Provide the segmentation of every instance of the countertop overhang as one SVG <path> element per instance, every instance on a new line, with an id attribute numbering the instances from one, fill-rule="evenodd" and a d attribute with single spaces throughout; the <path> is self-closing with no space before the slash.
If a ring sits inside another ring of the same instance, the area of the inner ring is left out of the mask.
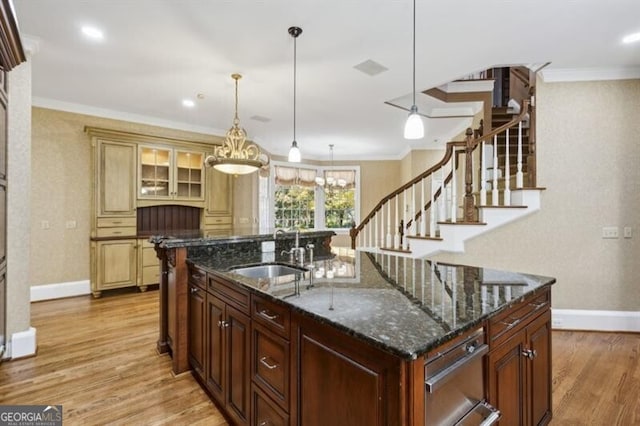
<path id="1" fill-rule="evenodd" d="M 555 278 L 528 274 L 509 272 L 470 266 L 436 263 L 428 259 L 415 259 L 384 253 L 373 253 L 335 248 L 333 254 L 315 259 L 307 275 L 314 274 L 313 287 L 307 289 L 308 279 L 300 283 L 300 293 L 294 296 L 291 284 L 275 284 L 264 279 L 249 278 L 233 272 L 236 267 L 269 263 L 290 264 L 288 256 L 278 253 L 237 253 L 187 258 L 187 262 L 212 274 L 233 282 L 253 292 L 290 307 L 297 312 L 334 327 L 350 335 L 404 359 L 416 359 L 436 347 L 475 327 L 481 326 L 485 320 L 555 283 Z M 168 240 L 163 243 L 169 248 L 175 244 Z"/>

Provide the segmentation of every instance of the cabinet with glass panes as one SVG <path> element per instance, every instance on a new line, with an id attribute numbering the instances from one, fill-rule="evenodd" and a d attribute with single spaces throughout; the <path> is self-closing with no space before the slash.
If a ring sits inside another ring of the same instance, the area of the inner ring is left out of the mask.
<path id="1" fill-rule="evenodd" d="M 203 164 L 204 154 L 200 152 L 157 146 L 139 146 L 139 183 L 138 198 L 155 199 L 204 200 L 204 175 Z"/>

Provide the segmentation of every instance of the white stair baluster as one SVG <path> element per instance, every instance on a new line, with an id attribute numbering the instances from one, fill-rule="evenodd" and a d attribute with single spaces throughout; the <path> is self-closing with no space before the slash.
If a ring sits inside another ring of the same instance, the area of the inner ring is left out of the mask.
<path id="1" fill-rule="evenodd" d="M 523 187 L 523 183 L 522 160 L 522 120 L 518 124 L 518 139 L 517 162 L 516 185 L 518 189 Z"/>
<path id="2" fill-rule="evenodd" d="M 451 206 L 450 204 L 451 212 L 451 222 L 456 224 L 457 218 L 457 199 L 456 176 L 456 152 L 455 149 L 452 158 L 452 168 L 451 191 Z"/>
<path id="3" fill-rule="evenodd" d="M 446 205 L 447 193 L 445 185 L 445 176 L 444 165 L 440 170 L 440 197 L 438 205 L 438 222 L 446 220 Z M 438 229 L 439 231 L 439 224 Z"/>
<path id="4" fill-rule="evenodd" d="M 505 188 L 503 192 L 504 199 L 503 202 L 505 206 L 510 206 L 510 167 L 509 150 L 510 146 L 509 133 L 509 127 L 506 130 L 506 136 L 505 159 Z"/>
<path id="5" fill-rule="evenodd" d="M 412 235 L 416 236 L 418 232 L 418 228 L 415 222 L 415 218 L 416 210 L 415 206 L 416 196 L 415 185 L 416 184 L 412 185 L 412 207 L 413 207 L 411 212 L 412 226 Z"/>
<path id="6" fill-rule="evenodd" d="M 393 246 L 396 250 L 401 248 L 400 243 L 400 236 L 399 232 L 400 224 L 399 216 L 400 218 L 399 211 L 399 198 L 400 198 L 397 194 L 395 197 L 396 201 L 395 212 L 395 216 L 394 221 L 396 225 L 395 228 L 394 238 L 394 242 Z"/>
<path id="7" fill-rule="evenodd" d="M 391 231 L 391 201 L 387 199 L 387 229 L 385 245 L 386 248 L 391 248 L 393 247 L 393 243 Z"/>
<path id="8" fill-rule="evenodd" d="M 430 213 L 429 236 L 435 239 L 436 235 L 436 211 L 437 207 L 435 203 L 435 191 L 436 193 L 435 184 L 435 171 L 431 177 L 431 191 L 430 198 L 431 202 L 430 209 Z"/>
<path id="9" fill-rule="evenodd" d="M 480 180 L 481 178 L 480 187 L 481 185 L 480 194 L 480 205 L 483 206 L 487 205 L 486 194 L 486 171 L 485 148 L 485 143 L 483 140 L 481 143 L 481 175 Z"/>
<path id="10" fill-rule="evenodd" d="M 403 235 L 402 248 L 405 250 L 409 249 L 408 248 L 408 240 L 407 235 L 408 237 L 407 226 L 407 212 L 408 208 L 407 203 L 407 190 L 406 188 L 403 192 Z"/>
<path id="11" fill-rule="evenodd" d="M 498 179 L 498 175 L 499 169 L 498 165 L 497 148 L 497 135 L 494 135 L 493 152 L 492 178 L 492 206 L 498 206 L 499 202 Z"/>
<path id="12" fill-rule="evenodd" d="M 426 236 L 426 211 L 424 210 L 425 204 L 425 182 L 426 178 L 424 178 L 423 180 L 422 178 L 421 195 L 421 199 L 420 210 L 421 214 L 420 219 L 421 217 L 420 230 L 420 235 L 422 236 Z"/>

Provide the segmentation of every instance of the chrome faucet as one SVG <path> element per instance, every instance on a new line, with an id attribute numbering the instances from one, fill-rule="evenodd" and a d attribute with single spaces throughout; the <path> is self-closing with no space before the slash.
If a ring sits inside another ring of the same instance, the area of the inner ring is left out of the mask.
<path id="1" fill-rule="evenodd" d="M 284 234 L 286 232 L 282 229 L 275 229 L 273 235 L 273 239 L 276 240 L 278 235 Z"/>

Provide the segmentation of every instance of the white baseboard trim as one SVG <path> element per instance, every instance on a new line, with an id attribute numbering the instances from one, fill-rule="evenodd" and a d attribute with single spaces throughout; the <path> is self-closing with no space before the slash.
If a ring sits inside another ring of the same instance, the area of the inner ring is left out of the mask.
<path id="1" fill-rule="evenodd" d="M 36 329 L 31 326 L 28 330 L 20 332 L 12 333 L 10 345 L 8 345 L 8 356 L 12 359 L 16 359 L 35 355 L 36 351 Z"/>
<path id="2" fill-rule="evenodd" d="M 49 284 L 45 285 L 33 286 L 31 288 L 30 298 L 31 302 L 77 296 L 90 294 L 90 284 L 89 280 Z"/>
<path id="3" fill-rule="evenodd" d="M 552 328 L 560 330 L 580 330 L 603 331 L 640 332 L 640 311 L 607 311 L 585 310 L 561 309 L 552 309 Z"/>

